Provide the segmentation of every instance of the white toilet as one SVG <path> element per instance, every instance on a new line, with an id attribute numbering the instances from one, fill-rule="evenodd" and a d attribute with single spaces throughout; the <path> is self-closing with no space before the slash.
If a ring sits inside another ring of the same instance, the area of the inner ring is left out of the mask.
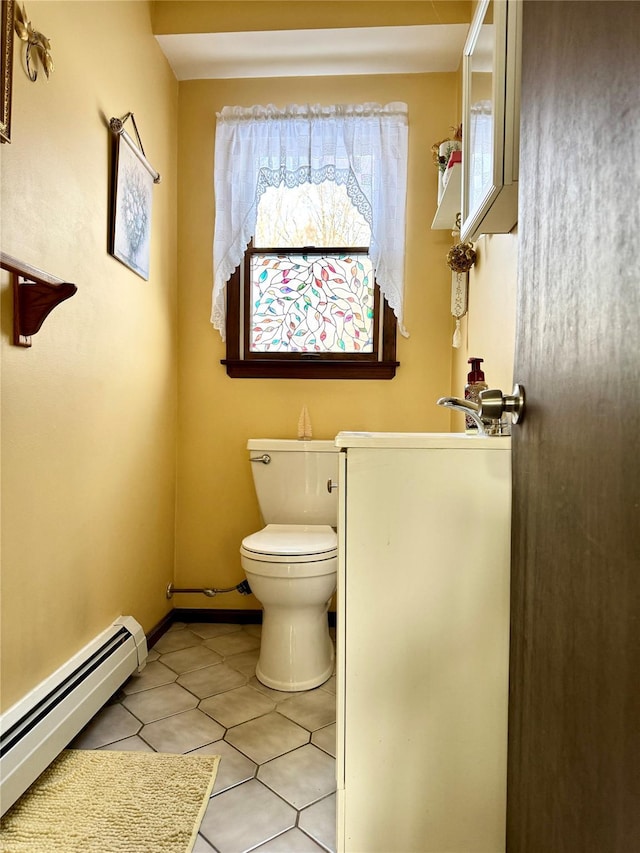
<path id="1" fill-rule="evenodd" d="M 334 648 L 329 634 L 327 611 L 337 583 L 337 498 L 335 490 L 328 488 L 328 482 L 337 483 L 338 450 L 332 441 L 318 441 L 250 439 L 247 445 L 256 492 L 265 527 L 243 539 L 240 550 L 241 563 L 252 591 L 263 607 L 263 622 L 260 655 L 255 675 L 266 686 L 283 691 L 302 691 L 318 686 L 332 675 L 334 664 Z"/>

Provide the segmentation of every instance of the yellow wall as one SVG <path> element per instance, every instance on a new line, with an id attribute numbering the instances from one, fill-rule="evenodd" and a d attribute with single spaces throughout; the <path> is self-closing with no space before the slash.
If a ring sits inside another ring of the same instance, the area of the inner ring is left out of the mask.
<path id="1" fill-rule="evenodd" d="M 178 86 L 152 35 L 147 2 L 37 2 L 29 0 L 26 8 L 35 28 L 50 37 L 55 68 L 51 77 L 29 82 L 21 66 L 21 43 L 16 39 L 11 143 L 1 146 L 1 250 L 78 285 L 77 295 L 54 310 L 27 350 L 11 345 L 12 302 L 8 274 L 2 273 L 2 701 L 7 708 L 122 613 L 134 615 L 148 632 L 170 608 L 163 591 L 173 576 L 176 412 L 176 276 L 177 112 Z M 149 159 L 163 178 L 154 190 L 150 281 L 146 282 L 107 254 L 110 138 L 105 121 L 133 110 Z"/>
<path id="2" fill-rule="evenodd" d="M 443 431 L 449 428 L 449 413 L 434 404 L 439 396 L 449 393 L 451 373 L 450 320 L 450 275 L 445 258 L 451 242 L 450 232 L 429 230 L 437 199 L 437 172 L 431 159 L 431 144 L 444 137 L 457 118 L 457 74 L 429 74 L 364 77 L 202 81 L 183 82 L 180 87 L 179 186 L 179 461 L 176 586 L 231 586 L 243 578 L 238 551 L 241 539 L 261 525 L 245 448 L 249 437 L 295 437 L 300 410 L 307 405 L 316 438 L 332 438 L 339 430 Z M 219 360 L 225 356 L 224 345 L 209 323 L 212 274 L 211 252 L 214 214 L 213 177 L 215 113 L 225 105 L 357 102 L 407 101 L 409 109 L 409 171 L 408 188 L 405 323 L 412 337 L 398 339 L 399 370 L 392 381 L 318 381 L 229 379 Z M 176 595 L 176 606 L 258 607 L 256 600 L 233 593 L 212 600 Z"/>
<path id="3" fill-rule="evenodd" d="M 477 253 L 477 261 L 469 274 L 468 314 L 461 322 L 462 346 L 454 350 L 451 393 L 455 396 L 464 396 L 464 387 L 469 366 L 467 362 L 469 357 L 482 357 L 485 380 L 491 388 L 500 388 L 506 394 L 511 393 L 514 380 L 513 369 L 515 334 L 517 261 L 518 238 L 517 227 L 509 234 L 482 235 L 473 242 Z M 452 431 L 464 430 L 464 415 L 452 412 Z"/>

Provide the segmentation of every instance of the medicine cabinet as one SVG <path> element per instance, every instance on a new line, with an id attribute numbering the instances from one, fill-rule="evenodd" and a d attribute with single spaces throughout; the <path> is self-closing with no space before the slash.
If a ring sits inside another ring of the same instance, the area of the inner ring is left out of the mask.
<path id="1" fill-rule="evenodd" d="M 463 137 L 461 241 L 472 240 L 482 233 L 508 233 L 518 220 L 518 199 L 520 68 L 522 17 L 522 0 L 479 0 L 463 52 Z"/>

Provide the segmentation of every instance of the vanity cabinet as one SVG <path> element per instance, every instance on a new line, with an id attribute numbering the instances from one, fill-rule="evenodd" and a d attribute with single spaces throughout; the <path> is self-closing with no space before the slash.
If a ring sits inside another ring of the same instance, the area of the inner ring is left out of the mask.
<path id="1" fill-rule="evenodd" d="M 482 233 L 507 233 L 514 227 L 518 218 L 518 193 L 522 0 L 479 0 L 463 53 L 463 129 L 461 241 L 473 240 Z"/>
<path id="2" fill-rule="evenodd" d="M 337 665 L 337 850 L 341 853 L 491 853 L 504 850 L 506 786 L 510 534 L 510 438 L 477 438 L 460 434 L 396 434 L 340 433 L 339 538 Z"/>

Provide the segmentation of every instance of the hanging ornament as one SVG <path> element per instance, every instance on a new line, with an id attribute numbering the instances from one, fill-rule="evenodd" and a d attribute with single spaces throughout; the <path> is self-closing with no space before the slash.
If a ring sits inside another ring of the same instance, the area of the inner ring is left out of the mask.
<path id="1" fill-rule="evenodd" d="M 467 312 L 468 290 L 468 273 L 454 273 L 452 275 L 451 308 L 451 312 L 456 321 L 452 344 L 454 348 L 460 348 L 461 344 L 461 336 L 460 323 L 461 319 Z"/>
<path id="2" fill-rule="evenodd" d="M 472 244 L 467 242 L 463 243 L 460 242 L 451 247 L 447 255 L 447 263 L 451 270 L 457 273 L 467 273 L 476 262 L 477 254 Z"/>
<path id="3" fill-rule="evenodd" d="M 456 242 L 447 254 L 447 263 L 452 272 L 451 312 L 456 321 L 452 344 L 453 348 L 460 348 L 461 344 L 460 320 L 467 313 L 468 303 L 468 272 L 476 262 L 477 254 L 471 243 Z M 460 238 L 460 213 L 456 218 L 456 226 L 452 232 L 452 238 Z"/>

